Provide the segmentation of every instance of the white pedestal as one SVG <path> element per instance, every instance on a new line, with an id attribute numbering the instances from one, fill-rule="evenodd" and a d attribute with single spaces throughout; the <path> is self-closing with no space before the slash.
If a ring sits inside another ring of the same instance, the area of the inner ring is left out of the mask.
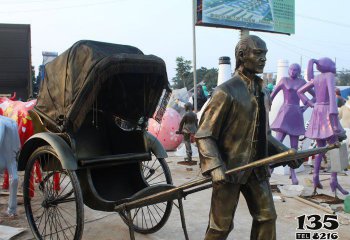
<path id="1" fill-rule="evenodd" d="M 187 156 L 186 152 L 186 148 L 184 143 L 181 143 L 175 152 L 175 156 L 181 157 L 185 157 Z M 199 157 L 198 150 L 198 149 L 195 144 L 191 143 L 192 153 L 192 157 Z"/>
<path id="2" fill-rule="evenodd" d="M 274 173 L 280 175 L 290 175 L 290 167 L 286 166 L 285 167 L 281 166 L 276 168 L 275 168 L 273 172 Z M 304 171 L 305 169 L 303 165 L 302 165 L 297 169 L 295 169 L 295 171 L 296 173 Z"/>

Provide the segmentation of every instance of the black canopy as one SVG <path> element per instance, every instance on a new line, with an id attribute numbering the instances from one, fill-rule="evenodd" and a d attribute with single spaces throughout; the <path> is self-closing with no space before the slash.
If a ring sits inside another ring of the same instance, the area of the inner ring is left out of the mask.
<path id="1" fill-rule="evenodd" d="M 152 117 L 156 109 L 161 96 L 164 89 L 170 91 L 165 64 L 162 59 L 152 55 L 145 55 L 137 48 L 130 46 L 84 40 L 76 43 L 50 63 L 45 66 L 45 77 L 41 85 L 35 110 L 44 115 L 64 128 L 70 123 L 75 131 L 80 127 L 101 89 L 109 94 L 120 95 L 119 100 L 124 102 L 123 107 L 119 112 L 123 118 L 134 118 L 134 120 L 141 115 L 146 115 L 146 117 Z M 118 85 L 120 89 L 113 91 L 101 87 L 108 81 L 118 81 L 122 83 Z M 136 104 L 128 106 L 129 100 L 136 101 L 143 101 L 143 109 L 138 109 Z M 143 84 L 137 83 L 140 79 L 147 79 Z M 133 111 L 127 111 L 131 106 Z M 136 110 L 140 112 L 139 115 L 135 113 Z M 131 78 L 130 75 L 137 76 Z"/>

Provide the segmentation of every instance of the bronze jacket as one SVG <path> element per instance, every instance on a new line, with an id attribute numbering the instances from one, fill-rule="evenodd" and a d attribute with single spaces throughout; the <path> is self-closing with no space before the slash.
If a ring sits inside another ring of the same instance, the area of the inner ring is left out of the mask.
<path id="1" fill-rule="evenodd" d="M 198 127 L 198 123 L 197 116 L 194 112 L 190 111 L 188 112 L 186 112 L 181 121 L 179 125 L 179 131 L 181 132 L 188 133 L 192 133 L 192 134 L 196 133 Z"/>
<path id="2" fill-rule="evenodd" d="M 199 152 L 202 172 L 205 175 L 209 174 L 211 170 L 223 165 L 229 169 L 245 165 L 253 161 L 267 156 L 269 151 L 275 154 L 289 149 L 270 135 L 268 115 L 270 106 L 265 91 L 262 87 L 262 79 L 255 77 L 256 84 L 243 78 L 237 72 L 231 79 L 217 87 L 211 99 L 201 117 L 198 130 L 195 136 Z M 244 184 L 252 171 L 251 169 L 231 176 L 231 182 Z M 266 180 L 270 175 L 266 166 L 256 168 L 253 170 L 259 180 Z M 260 132 L 256 137 L 254 132 L 258 129 L 257 122 L 259 116 Z M 261 98 L 255 98 L 256 94 Z M 253 139 L 258 139 L 257 143 Z M 254 95 L 254 91 L 258 92 Z"/>

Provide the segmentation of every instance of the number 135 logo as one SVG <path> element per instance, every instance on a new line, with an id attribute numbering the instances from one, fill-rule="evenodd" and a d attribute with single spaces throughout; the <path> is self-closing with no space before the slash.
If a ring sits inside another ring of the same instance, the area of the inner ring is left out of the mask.
<path id="1" fill-rule="evenodd" d="M 336 230 L 339 226 L 337 215 L 324 215 L 323 217 L 319 215 L 314 214 L 312 215 L 302 215 L 297 217 L 298 223 L 297 231 L 298 230 L 317 230 L 324 229 L 332 231 L 332 230 Z"/>

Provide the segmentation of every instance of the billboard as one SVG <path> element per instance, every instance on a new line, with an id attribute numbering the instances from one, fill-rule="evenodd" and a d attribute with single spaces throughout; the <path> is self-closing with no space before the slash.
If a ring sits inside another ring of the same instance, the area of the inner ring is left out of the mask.
<path id="1" fill-rule="evenodd" d="M 245 29 L 259 31 L 280 33 L 287 34 L 291 34 L 295 33 L 295 0 L 197 0 L 197 17 L 196 26 L 207 26 L 228 28 Z"/>
<path id="2" fill-rule="evenodd" d="M 26 24 L 0 24 L 0 94 L 9 95 L 16 92 L 17 97 L 26 100 L 31 92 L 31 36 L 30 25 Z"/>

